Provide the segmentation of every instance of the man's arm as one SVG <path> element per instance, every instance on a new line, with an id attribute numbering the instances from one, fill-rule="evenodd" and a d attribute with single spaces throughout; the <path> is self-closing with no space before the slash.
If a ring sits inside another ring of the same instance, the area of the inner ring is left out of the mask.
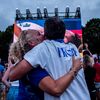
<path id="1" fill-rule="evenodd" d="M 81 68 L 80 64 L 81 65 L 80 59 L 76 59 L 76 61 L 74 58 L 73 65 L 73 66 L 71 70 L 63 76 L 56 80 L 53 79 L 49 76 L 45 77 L 40 81 L 39 86 L 42 90 L 50 94 L 55 96 L 59 96 L 64 92 L 67 87 L 68 89 L 68 87 L 74 79 L 74 78 L 78 72 Z"/>
<path id="2" fill-rule="evenodd" d="M 53 79 L 49 76 L 45 77 L 40 81 L 39 85 L 40 89 L 44 90 L 43 91 L 48 93 L 54 96 L 59 96 L 64 92 L 67 87 L 68 89 L 68 87 L 73 80 L 74 79 L 73 75 L 74 77 L 74 72 L 70 73 L 70 72 L 64 75 L 65 76 L 58 78 L 60 79 L 55 80 Z"/>

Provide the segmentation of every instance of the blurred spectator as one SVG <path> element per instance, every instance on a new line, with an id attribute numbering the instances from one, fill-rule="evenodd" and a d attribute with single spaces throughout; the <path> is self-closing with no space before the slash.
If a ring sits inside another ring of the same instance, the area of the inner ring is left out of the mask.
<path id="1" fill-rule="evenodd" d="M 89 50 L 83 50 L 83 56 L 88 55 L 90 58 L 90 63 L 92 67 L 94 63 L 94 59 L 92 55 Z"/>
<path id="2" fill-rule="evenodd" d="M 94 80 L 96 72 L 92 65 L 91 64 L 91 60 L 89 55 L 85 55 L 83 58 L 84 70 L 85 77 L 86 81 L 90 94 L 91 100 L 96 100 L 96 91 L 94 83 Z"/>
<path id="3" fill-rule="evenodd" d="M 90 51 L 88 47 L 88 44 L 86 43 L 83 44 L 83 42 L 78 48 L 79 51 L 81 56 L 82 57 L 86 55 L 90 56 L 91 65 L 93 66 L 94 62 L 94 59 L 91 52 Z"/>
<path id="4" fill-rule="evenodd" d="M 74 34 L 76 35 L 72 36 L 72 40 L 70 42 L 76 45 L 77 49 L 79 47 L 81 43 L 81 39 L 80 39 L 78 34 Z"/>
<path id="5" fill-rule="evenodd" d="M 1 57 L 0 60 L 0 83 L 3 75 L 4 69 L 4 67 L 1 63 Z"/>
<path id="6" fill-rule="evenodd" d="M 72 37 L 76 35 L 72 32 L 68 30 L 66 30 L 64 38 L 64 42 L 67 43 L 71 41 L 72 41 Z"/>
<path id="7" fill-rule="evenodd" d="M 0 100 L 1 100 L 3 91 L 4 90 L 4 86 L 2 82 L 1 81 L 3 74 L 4 70 L 4 66 L 0 64 Z M 0 62 L 1 64 L 1 60 L 0 58 Z"/>
<path id="8" fill-rule="evenodd" d="M 95 86 L 97 90 L 97 100 L 100 100 L 100 63 L 98 63 L 98 59 L 96 58 L 94 58 L 95 65 L 94 63 L 93 67 L 94 67 L 96 71 L 95 82 Z"/>
<path id="9" fill-rule="evenodd" d="M 0 63 L 0 82 L 3 75 L 4 69 L 4 65 L 3 67 Z"/>

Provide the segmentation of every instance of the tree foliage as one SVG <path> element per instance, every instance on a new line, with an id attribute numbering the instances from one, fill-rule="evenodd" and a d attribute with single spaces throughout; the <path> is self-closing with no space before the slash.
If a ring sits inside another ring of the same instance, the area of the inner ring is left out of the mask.
<path id="1" fill-rule="evenodd" d="M 92 19 L 88 22 L 87 23 L 85 27 L 83 29 L 83 42 L 84 42 L 88 43 L 89 47 L 89 49 L 93 52 L 91 53 L 95 53 L 100 54 L 100 18 L 94 18 Z"/>
<path id="2" fill-rule="evenodd" d="M 3 61 L 7 61 L 8 57 L 9 44 L 12 42 L 13 38 L 13 25 L 7 27 L 5 32 L 1 32 L 0 30 L 0 57 Z"/>

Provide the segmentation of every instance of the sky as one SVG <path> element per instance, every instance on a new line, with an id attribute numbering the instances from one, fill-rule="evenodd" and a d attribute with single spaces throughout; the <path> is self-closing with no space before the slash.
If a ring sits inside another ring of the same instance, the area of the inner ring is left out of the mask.
<path id="1" fill-rule="evenodd" d="M 0 30 L 4 32 L 7 27 L 8 26 L 13 24 L 15 20 L 16 14 L 16 8 L 17 8 L 22 12 L 20 13 L 25 13 L 27 8 L 29 8 L 32 13 L 35 13 L 38 6 L 43 12 L 43 8 L 46 7 L 49 13 L 50 12 L 54 12 L 54 8 L 57 7 L 60 12 L 64 12 L 66 7 L 69 6 L 70 12 L 75 12 L 77 7 L 80 7 L 81 11 L 81 18 L 82 24 L 84 27 L 87 22 L 88 21 L 93 18 L 100 18 L 100 0 L 1 0 L 0 3 Z"/>

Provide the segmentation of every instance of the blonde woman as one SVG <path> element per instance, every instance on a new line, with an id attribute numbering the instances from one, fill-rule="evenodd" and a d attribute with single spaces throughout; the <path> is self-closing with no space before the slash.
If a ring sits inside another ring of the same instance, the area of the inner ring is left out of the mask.
<path id="1" fill-rule="evenodd" d="M 17 63 L 20 59 L 19 60 L 18 47 L 17 43 L 12 43 L 9 50 L 8 64 L 8 67 L 5 73 L 4 74 L 3 79 L 2 77 L 2 82 L 5 84 L 9 91 L 8 90 L 7 97 L 6 96 L 7 100 L 15 100 L 18 94 L 19 82 L 17 81 L 10 82 L 8 78 L 8 76 L 12 67 L 13 67 L 13 64 Z"/>
<path id="2" fill-rule="evenodd" d="M 35 98 L 37 99 L 35 95 L 36 94 L 28 93 L 32 90 L 30 90 L 30 87 L 26 78 L 26 76 L 25 76 L 19 80 L 19 84 L 21 85 L 18 85 L 18 81 L 9 82 L 8 79 L 9 74 L 11 69 L 12 69 L 14 65 L 18 63 L 18 62 L 22 60 L 24 54 L 28 51 L 33 47 L 43 41 L 43 36 L 41 35 L 40 34 L 38 31 L 34 30 L 29 30 L 27 31 L 23 31 L 20 36 L 17 42 L 16 43 L 12 43 L 10 46 L 9 52 L 8 63 L 8 68 L 4 75 L 2 79 L 2 82 L 8 87 L 6 88 L 10 88 L 7 96 L 7 100 L 26 100 L 24 99 L 30 100 Z M 19 87 L 19 91 L 18 89 Z M 29 89 L 30 91 L 28 91 Z M 18 98 L 19 97 L 21 98 Z"/>

